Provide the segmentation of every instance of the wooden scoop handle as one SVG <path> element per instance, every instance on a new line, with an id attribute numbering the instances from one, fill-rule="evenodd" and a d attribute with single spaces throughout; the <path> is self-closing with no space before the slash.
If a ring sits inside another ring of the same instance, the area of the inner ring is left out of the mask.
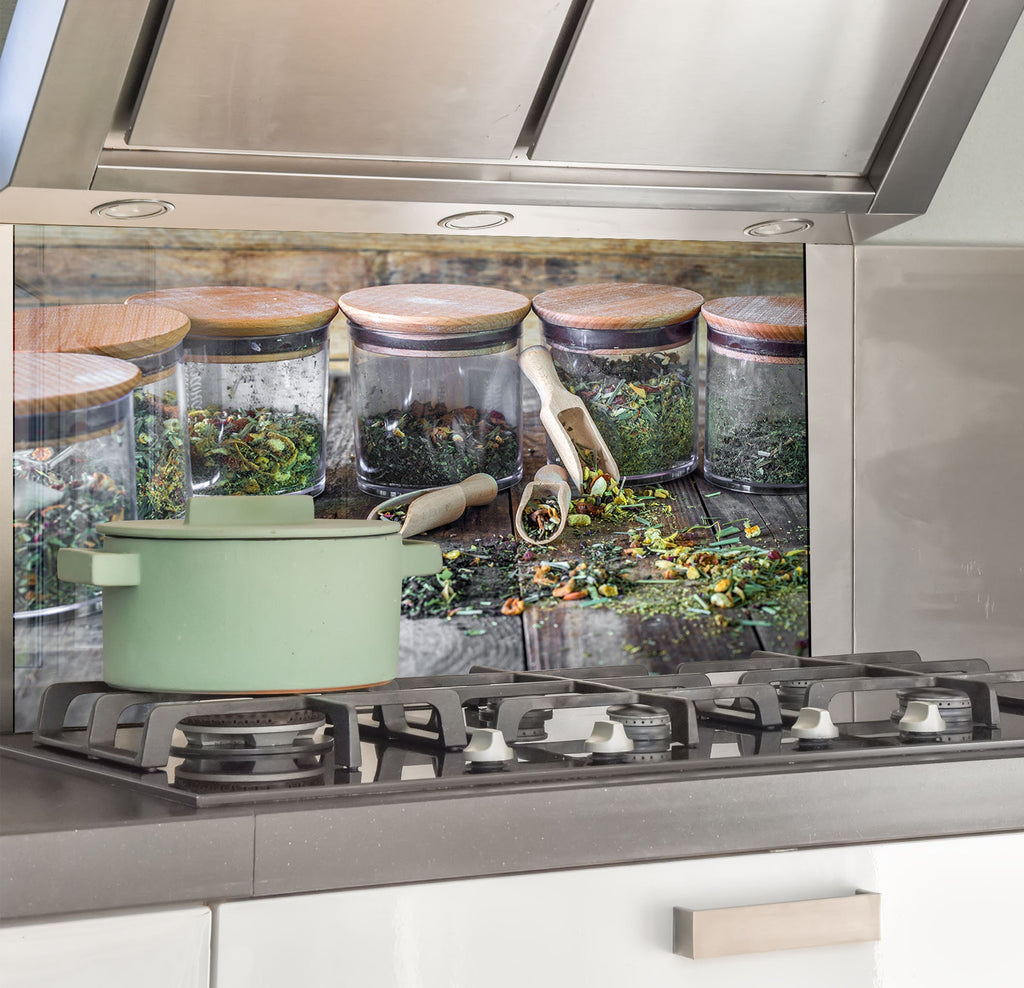
<path id="1" fill-rule="evenodd" d="M 495 499 L 498 489 L 497 482 L 491 475 L 484 473 L 478 473 L 473 475 L 456 485 L 463 490 L 467 506 L 481 506 L 489 504 Z"/>
<path id="2" fill-rule="evenodd" d="M 567 390 L 559 379 L 549 352 L 546 347 L 539 345 L 534 345 L 523 350 L 520 356 L 520 367 L 537 390 L 543 405 L 550 406 L 554 396 L 563 394 Z"/>
<path id="3" fill-rule="evenodd" d="M 459 483 L 428 492 L 410 502 L 400 533 L 404 539 L 447 524 L 461 517 L 467 507 L 489 504 L 497 495 L 497 484 L 493 477 L 485 474 L 476 474 Z"/>

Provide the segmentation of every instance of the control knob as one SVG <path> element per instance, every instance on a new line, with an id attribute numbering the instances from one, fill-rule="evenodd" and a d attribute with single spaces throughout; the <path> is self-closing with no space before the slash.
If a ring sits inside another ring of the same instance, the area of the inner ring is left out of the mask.
<path id="1" fill-rule="evenodd" d="M 900 733 L 917 734 L 938 734 L 948 730 L 946 722 L 943 718 L 936 703 L 918 700 L 912 700 L 907 703 L 904 714 L 898 723 Z"/>
<path id="2" fill-rule="evenodd" d="M 796 720 L 793 724 L 791 730 L 792 735 L 800 740 L 813 741 L 824 741 L 833 739 L 838 737 L 839 733 L 827 709 L 812 707 L 802 707 Z"/>
<path id="3" fill-rule="evenodd" d="M 465 758 L 469 763 L 492 765 L 510 762 L 516 757 L 512 748 L 507 744 L 501 730 L 489 728 L 473 728 L 471 740 L 463 752 Z"/>

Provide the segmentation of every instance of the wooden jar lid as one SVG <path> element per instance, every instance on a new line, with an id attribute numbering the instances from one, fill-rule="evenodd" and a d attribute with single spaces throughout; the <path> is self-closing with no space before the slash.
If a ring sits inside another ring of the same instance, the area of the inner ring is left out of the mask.
<path id="1" fill-rule="evenodd" d="M 91 354 L 14 352 L 14 414 L 28 415 L 75 410 L 102 404 L 130 394 L 141 379 L 141 372 L 135 365 L 121 359 Z"/>
<path id="2" fill-rule="evenodd" d="M 338 306 L 332 299 L 311 293 L 262 287 L 201 286 L 157 290 L 130 296 L 126 304 L 168 306 L 184 313 L 191 322 L 190 337 L 227 338 L 267 336 L 314 330 L 325 326 L 337 315 Z"/>
<path id="3" fill-rule="evenodd" d="M 177 345 L 189 331 L 189 318 L 180 311 L 160 306 L 128 306 L 121 304 L 85 304 L 52 306 L 15 311 L 14 350 L 30 351 L 98 354 L 129 360 L 163 352 Z"/>
<path id="4" fill-rule="evenodd" d="M 615 282 L 562 287 L 543 292 L 533 299 L 533 309 L 544 322 L 577 329 L 622 331 L 633 329 L 649 329 L 686 322 L 697 316 L 704 300 L 702 296 L 690 290 L 666 285 Z"/>
<path id="5" fill-rule="evenodd" d="M 375 286 L 346 293 L 339 300 L 341 309 L 351 321 L 361 327 L 402 336 L 442 337 L 448 335 L 502 330 L 518 325 L 530 311 L 530 299 L 511 291 L 486 287 L 439 284 L 404 284 Z"/>
<path id="6" fill-rule="evenodd" d="M 705 320 L 710 327 L 734 335 L 754 339 L 789 341 L 801 341 L 805 339 L 806 316 L 804 298 L 792 296 L 743 296 L 714 299 L 704 304 L 702 310 Z"/>

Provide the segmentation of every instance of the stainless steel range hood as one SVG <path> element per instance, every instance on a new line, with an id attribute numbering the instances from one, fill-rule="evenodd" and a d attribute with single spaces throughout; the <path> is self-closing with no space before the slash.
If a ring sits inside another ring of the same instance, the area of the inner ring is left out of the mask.
<path id="1" fill-rule="evenodd" d="M 488 233 L 657 237 L 742 235 L 742 224 L 770 222 L 761 232 L 796 241 L 845 240 L 848 213 L 900 216 L 924 212 L 1024 5 L 1024 0 L 670 0 L 535 0 L 482 4 L 477 0 L 291 0 L 18 0 L 0 64 L 5 116 L 0 147 L 0 218 L 16 222 L 107 223 L 89 212 L 110 199 L 165 200 L 175 211 L 148 220 L 128 206 L 129 221 L 163 225 L 419 232 L 477 229 Z"/>

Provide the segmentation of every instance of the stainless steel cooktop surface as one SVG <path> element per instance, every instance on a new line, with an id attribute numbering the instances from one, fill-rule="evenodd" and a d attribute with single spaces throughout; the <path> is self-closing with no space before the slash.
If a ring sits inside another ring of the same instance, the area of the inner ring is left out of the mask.
<path id="1" fill-rule="evenodd" d="M 46 691 L 35 733 L 5 737 L 0 746 L 15 756 L 138 789 L 197 807 L 410 792 L 437 792 L 484 787 L 610 785 L 638 779 L 682 779 L 699 774 L 762 774 L 816 770 L 832 766 L 1010 755 L 1024 753 L 1024 670 L 993 672 L 979 659 L 924 662 L 912 651 L 807 658 L 760 652 L 741 662 L 683 663 L 673 675 L 649 675 L 642 666 L 591 667 L 542 674 L 478 668 L 464 675 L 396 680 L 378 688 L 340 693 L 238 697 L 187 696 L 120 691 L 98 682 L 57 684 Z"/>

